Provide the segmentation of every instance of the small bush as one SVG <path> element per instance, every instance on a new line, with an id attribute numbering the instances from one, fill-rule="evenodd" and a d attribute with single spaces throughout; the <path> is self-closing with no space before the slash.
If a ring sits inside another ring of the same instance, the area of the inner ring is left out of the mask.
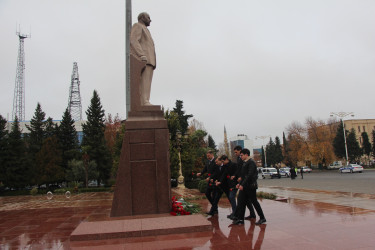
<path id="1" fill-rule="evenodd" d="M 198 179 L 191 181 L 185 181 L 185 187 L 189 189 L 199 189 L 198 187 L 200 180 Z"/>
<path id="2" fill-rule="evenodd" d="M 257 192 L 257 197 L 267 199 L 275 200 L 278 197 L 275 194 L 271 193 L 264 192 L 260 191 L 261 192 Z"/>
<path id="3" fill-rule="evenodd" d="M 109 187 L 98 187 L 94 188 L 81 188 L 80 187 L 79 192 L 85 193 L 86 192 L 110 192 L 111 190 L 111 188 Z"/>
<path id="4" fill-rule="evenodd" d="M 35 187 L 30 190 L 30 194 L 34 196 L 34 195 L 38 194 L 38 190 L 37 187 Z"/>

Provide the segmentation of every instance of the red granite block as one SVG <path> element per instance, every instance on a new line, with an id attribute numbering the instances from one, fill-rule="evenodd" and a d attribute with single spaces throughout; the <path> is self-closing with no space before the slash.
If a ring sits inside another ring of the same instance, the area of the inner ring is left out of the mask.
<path id="1" fill-rule="evenodd" d="M 147 130 L 143 130 L 129 131 L 130 140 L 128 141 L 131 143 L 154 143 L 155 141 L 155 136 L 154 131 L 153 129 L 149 129 Z"/>
<path id="2" fill-rule="evenodd" d="M 83 222 L 74 230 L 70 237 L 71 241 L 99 240 L 119 238 L 125 238 L 140 237 L 162 235 L 170 234 L 189 233 L 207 231 L 212 231 L 212 224 L 201 215 L 190 215 L 188 216 L 173 216 L 150 218 L 107 221 L 89 222 Z"/>
<path id="3" fill-rule="evenodd" d="M 141 143 L 137 144 L 130 144 L 130 161 L 150 160 L 154 160 L 155 158 L 155 144 L 153 143 Z"/>

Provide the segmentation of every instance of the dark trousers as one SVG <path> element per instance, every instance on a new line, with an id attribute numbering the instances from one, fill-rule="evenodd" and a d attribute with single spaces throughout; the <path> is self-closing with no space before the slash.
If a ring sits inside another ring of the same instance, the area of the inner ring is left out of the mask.
<path id="1" fill-rule="evenodd" d="M 214 203 L 214 202 L 216 194 L 216 189 L 212 187 L 210 187 L 209 184 L 206 190 L 205 194 L 208 200 L 211 204 L 213 207 Z M 212 208 L 211 209 L 212 211 Z M 216 209 L 217 211 L 217 208 Z"/>
<path id="2" fill-rule="evenodd" d="M 234 216 L 236 209 L 237 205 L 236 203 L 236 199 L 237 189 L 233 188 L 231 189 L 233 190 L 229 190 L 229 193 L 228 198 L 231 204 L 232 209 L 232 213 Z"/>
<path id="3" fill-rule="evenodd" d="M 245 210 L 246 210 L 246 206 L 251 207 L 252 204 L 261 220 L 265 218 L 261 207 L 257 199 L 256 194 L 256 189 L 243 189 L 245 190 L 240 190 L 238 198 L 238 205 L 236 211 L 236 217 L 240 220 L 244 220 Z M 251 210 L 250 213 L 251 215 Z"/>

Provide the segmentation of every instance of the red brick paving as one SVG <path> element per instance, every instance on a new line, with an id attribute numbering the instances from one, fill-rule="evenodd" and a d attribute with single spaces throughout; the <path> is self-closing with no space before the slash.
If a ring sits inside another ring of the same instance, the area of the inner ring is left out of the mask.
<path id="1" fill-rule="evenodd" d="M 305 249 L 375 249 L 375 210 L 338 205 L 330 203 L 298 199 L 288 199 L 287 203 L 262 199 L 261 204 L 267 219 L 267 225 L 256 226 L 253 221 L 246 221 L 244 226 L 230 226 L 231 221 L 225 217 L 230 211 L 230 205 L 226 199 L 222 199 L 219 208 L 219 215 L 207 218 L 213 225 L 213 231 L 204 233 L 177 234 L 134 238 L 94 241 L 70 242 L 69 237 L 73 230 L 83 221 L 112 220 L 116 218 L 108 218 L 112 202 L 112 193 L 86 193 L 72 196 L 68 199 L 63 195 L 55 195 L 52 200 L 47 200 L 46 196 L 0 197 L 0 233 L 1 249 Z M 204 211 L 209 208 L 207 200 L 193 201 L 200 203 Z"/>

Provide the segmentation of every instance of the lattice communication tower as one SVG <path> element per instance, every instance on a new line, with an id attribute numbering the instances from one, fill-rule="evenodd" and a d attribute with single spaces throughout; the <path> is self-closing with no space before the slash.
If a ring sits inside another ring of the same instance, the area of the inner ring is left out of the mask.
<path id="1" fill-rule="evenodd" d="M 82 109 L 80 93 L 80 85 L 77 62 L 73 62 L 73 70 L 71 78 L 71 82 L 69 100 L 68 109 L 74 121 L 78 121 L 82 120 Z"/>
<path id="2" fill-rule="evenodd" d="M 22 34 L 21 33 L 17 31 L 16 33 L 19 38 L 19 45 L 17 62 L 17 66 L 15 84 L 13 104 L 12 118 L 14 122 L 16 116 L 20 122 L 25 120 L 25 66 L 24 43 L 24 39 L 28 38 L 29 36 Z"/>

